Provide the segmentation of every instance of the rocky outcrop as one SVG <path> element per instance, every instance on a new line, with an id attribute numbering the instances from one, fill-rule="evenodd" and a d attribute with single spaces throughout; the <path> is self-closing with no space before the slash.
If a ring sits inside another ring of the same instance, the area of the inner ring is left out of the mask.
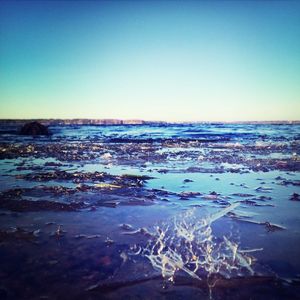
<path id="1" fill-rule="evenodd" d="M 20 133 L 22 135 L 30 135 L 34 136 L 39 135 L 50 135 L 50 132 L 47 127 L 38 122 L 34 121 L 34 122 L 27 123 L 21 128 Z"/>

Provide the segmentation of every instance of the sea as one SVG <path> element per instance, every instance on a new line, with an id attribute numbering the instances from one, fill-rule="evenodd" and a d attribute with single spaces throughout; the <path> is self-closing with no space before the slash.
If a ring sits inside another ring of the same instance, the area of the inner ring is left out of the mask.
<path id="1" fill-rule="evenodd" d="M 300 299 L 300 124 L 284 122 L 262 123 L 187 123 L 181 124 L 153 123 L 134 125 L 119 125 L 49 124 L 50 135 L 20 135 L 21 122 L 2 122 L 0 124 L 0 299 Z"/>

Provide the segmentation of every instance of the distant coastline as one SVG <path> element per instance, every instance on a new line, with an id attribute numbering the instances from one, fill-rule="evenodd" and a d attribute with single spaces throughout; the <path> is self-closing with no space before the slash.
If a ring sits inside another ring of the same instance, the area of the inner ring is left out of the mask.
<path id="1" fill-rule="evenodd" d="M 47 119 L 43 119 L 38 118 L 34 119 L 0 119 L 0 124 L 19 125 L 29 122 L 33 121 L 37 121 L 46 125 L 108 125 L 149 125 L 153 124 L 154 125 L 183 124 L 275 124 L 279 125 L 290 124 L 300 124 L 300 120 L 295 120 L 289 121 L 285 120 L 263 121 L 184 121 L 180 122 L 162 121 L 152 121 L 136 119 L 91 119 L 85 118 L 63 119 L 53 119 L 51 118 Z"/>

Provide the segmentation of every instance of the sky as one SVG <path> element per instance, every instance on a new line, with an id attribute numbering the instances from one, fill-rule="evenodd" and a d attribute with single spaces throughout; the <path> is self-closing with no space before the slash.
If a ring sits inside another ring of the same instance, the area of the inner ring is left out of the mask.
<path id="1" fill-rule="evenodd" d="M 0 118 L 109 118 L 178 121 L 233 121 L 300 120 L 300 1 L 125 1 L 0 1 Z"/>

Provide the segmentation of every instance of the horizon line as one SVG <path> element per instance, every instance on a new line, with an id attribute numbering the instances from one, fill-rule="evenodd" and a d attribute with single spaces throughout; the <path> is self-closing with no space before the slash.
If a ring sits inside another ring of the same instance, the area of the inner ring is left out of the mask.
<path id="1" fill-rule="evenodd" d="M 171 121 L 163 120 L 150 120 L 134 118 L 123 119 L 121 118 L 0 118 L 0 122 L 7 121 L 77 121 L 75 120 L 82 121 L 111 121 L 130 122 L 134 122 L 157 123 L 281 123 L 279 122 L 286 123 L 300 123 L 300 119 L 288 120 L 284 119 L 270 120 L 230 120 L 232 121 L 224 120 L 196 120 L 198 121 L 192 120 Z"/>

